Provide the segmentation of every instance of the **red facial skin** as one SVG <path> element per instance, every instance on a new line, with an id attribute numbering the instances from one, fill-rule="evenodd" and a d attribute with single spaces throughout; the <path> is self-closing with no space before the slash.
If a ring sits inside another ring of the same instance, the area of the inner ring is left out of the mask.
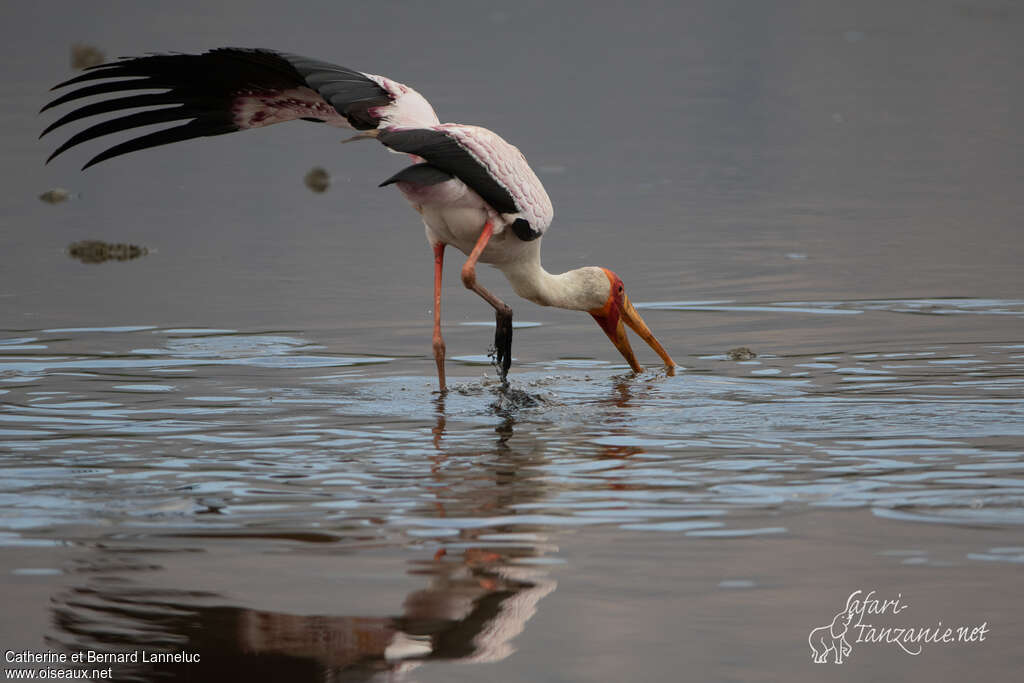
<path id="1" fill-rule="evenodd" d="M 630 302 L 621 279 L 613 272 L 607 269 L 602 269 L 608 278 L 611 286 L 608 298 L 602 307 L 589 312 L 626 360 L 634 372 L 639 373 L 644 371 L 631 348 L 623 322 L 633 329 L 664 361 L 667 374 L 674 375 L 675 364 Z"/>
<path id="2" fill-rule="evenodd" d="M 602 308 L 588 311 L 609 337 L 613 337 L 618 327 L 625 294 L 623 282 L 618 275 L 606 268 L 602 268 L 611 283 L 611 288 L 609 296 Z"/>

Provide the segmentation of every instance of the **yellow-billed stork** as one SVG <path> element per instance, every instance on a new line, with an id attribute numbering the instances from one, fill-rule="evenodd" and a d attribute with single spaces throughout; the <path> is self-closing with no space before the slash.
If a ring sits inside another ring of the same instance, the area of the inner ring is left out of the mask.
<path id="1" fill-rule="evenodd" d="M 662 358 L 669 375 L 676 365 L 631 304 L 620 278 L 608 268 L 585 267 L 558 274 L 547 273 L 540 263 L 540 239 L 554 218 L 550 198 L 520 151 L 487 128 L 440 122 L 428 101 L 416 91 L 393 80 L 304 57 L 266 49 L 220 48 L 200 54 L 156 54 L 98 65 L 54 88 L 81 85 L 47 104 L 42 111 L 89 96 L 130 93 L 98 100 L 72 110 L 46 128 L 41 135 L 81 118 L 133 109 L 141 111 L 102 121 L 75 134 L 55 150 L 47 162 L 72 147 L 100 136 L 154 124 L 183 121 L 187 123 L 139 136 L 109 148 L 88 161 L 83 168 L 128 152 L 185 140 L 302 119 L 360 131 L 353 139 L 374 138 L 394 151 L 410 155 L 417 162 L 385 180 L 380 186 L 394 184 L 421 215 L 435 261 L 433 349 L 441 393 L 446 391 L 444 363 L 445 347 L 440 328 L 441 285 L 444 248 L 450 244 L 469 256 L 461 270 L 462 283 L 492 305 L 496 312 L 495 359 L 503 383 L 511 363 L 512 309 L 477 281 L 475 267 L 478 262 L 489 263 L 503 272 L 518 295 L 540 305 L 589 312 L 636 373 L 642 370 L 628 342 L 624 321 Z"/>

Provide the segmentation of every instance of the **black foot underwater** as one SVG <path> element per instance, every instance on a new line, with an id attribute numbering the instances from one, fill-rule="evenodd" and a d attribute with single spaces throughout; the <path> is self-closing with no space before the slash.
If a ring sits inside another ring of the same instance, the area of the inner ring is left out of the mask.
<path id="1" fill-rule="evenodd" d="M 506 307 L 504 311 L 496 310 L 496 328 L 494 344 L 494 362 L 502 382 L 507 384 L 507 374 L 511 365 L 512 323 L 512 310 Z"/>

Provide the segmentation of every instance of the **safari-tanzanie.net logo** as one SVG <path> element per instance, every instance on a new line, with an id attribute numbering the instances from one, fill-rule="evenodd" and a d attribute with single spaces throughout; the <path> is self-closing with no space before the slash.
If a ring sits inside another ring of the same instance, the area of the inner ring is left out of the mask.
<path id="1" fill-rule="evenodd" d="M 984 642 L 989 631 L 987 621 L 979 625 L 966 625 L 948 626 L 939 621 L 935 625 L 921 626 L 894 625 L 891 621 L 905 621 L 905 617 L 898 618 L 909 606 L 898 593 L 896 599 L 881 599 L 873 589 L 866 594 L 861 590 L 856 590 L 848 596 L 845 607 L 835 615 L 830 624 L 814 628 L 810 633 L 808 639 L 814 663 L 843 663 L 852 653 L 854 644 L 889 644 L 899 647 L 907 654 L 916 656 L 922 653 L 926 645 L 936 645 Z"/>

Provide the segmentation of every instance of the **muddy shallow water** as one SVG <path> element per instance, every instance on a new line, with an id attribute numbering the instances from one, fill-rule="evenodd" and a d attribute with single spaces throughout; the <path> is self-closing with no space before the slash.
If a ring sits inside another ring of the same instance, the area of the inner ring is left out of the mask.
<path id="1" fill-rule="evenodd" d="M 298 19 L 265 2 L 214 12 L 202 4 L 169 13 L 117 5 L 118 23 L 68 5 L 9 11 L 0 52 L 23 69 L 4 83 L 0 381 L 0 651 L 198 656 L 199 662 L 126 661 L 108 664 L 116 680 L 730 680 L 1008 679 L 1022 667 L 1019 569 L 1024 561 L 1024 249 L 1019 192 L 1021 132 L 1010 112 L 1019 98 L 1023 16 L 1010 4 L 859 3 L 856 8 L 801 4 L 716 3 L 627 10 L 525 4 L 481 12 L 463 4 L 378 6 L 355 13 L 331 4 Z M 299 123 L 137 154 L 78 173 L 83 157 L 40 165 L 56 141 L 37 142 L 46 87 L 67 75 L 67 47 L 85 39 L 116 55 L 236 44 L 280 47 L 403 79 L 428 95 L 442 117 L 495 127 L 523 149 L 555 200 L 556 220 L 543 246 L 549 271 L 600 263 L 618 271 L 639 310 L 682 368 L 667 377 L 648 349 L 636 349 L 650 370 L 634 377 L 589 317 L 518 302 L 496 272 L 479 272 L 517 311 L 511 384 L 503 389 L 486 359 L 492 324 L 486 305 L 461 289 L 450 263 L 444 305 L 451 393 L 438 396 L 429 341 L 431 257 L 413 212 L 377 185 L 400 162 L 370 145 L 337 145 L 338 132 Z M 903 601 L 901 614 L 874 614 L 874 624 L 904 627 L 987 625 L 984 641 L 929 644 L 915 657 L 892 643 L 855 641 L 844 665 L 813 663 L 808 634 L 831 621 L 857 590 Z M 141 246 L 139 258 L 82 263 L 66 247 L 86 240 Z M 302 177 L 317 164 L 333 176 L 327 192 L 311 194 Z M 474 35 L 498 36 L 523 52 L 476 51 Z M 71 193 L 58 205 L 37 198 L 54 186 Z M 437 32 L 422 48 L 423 25 Z"/>

